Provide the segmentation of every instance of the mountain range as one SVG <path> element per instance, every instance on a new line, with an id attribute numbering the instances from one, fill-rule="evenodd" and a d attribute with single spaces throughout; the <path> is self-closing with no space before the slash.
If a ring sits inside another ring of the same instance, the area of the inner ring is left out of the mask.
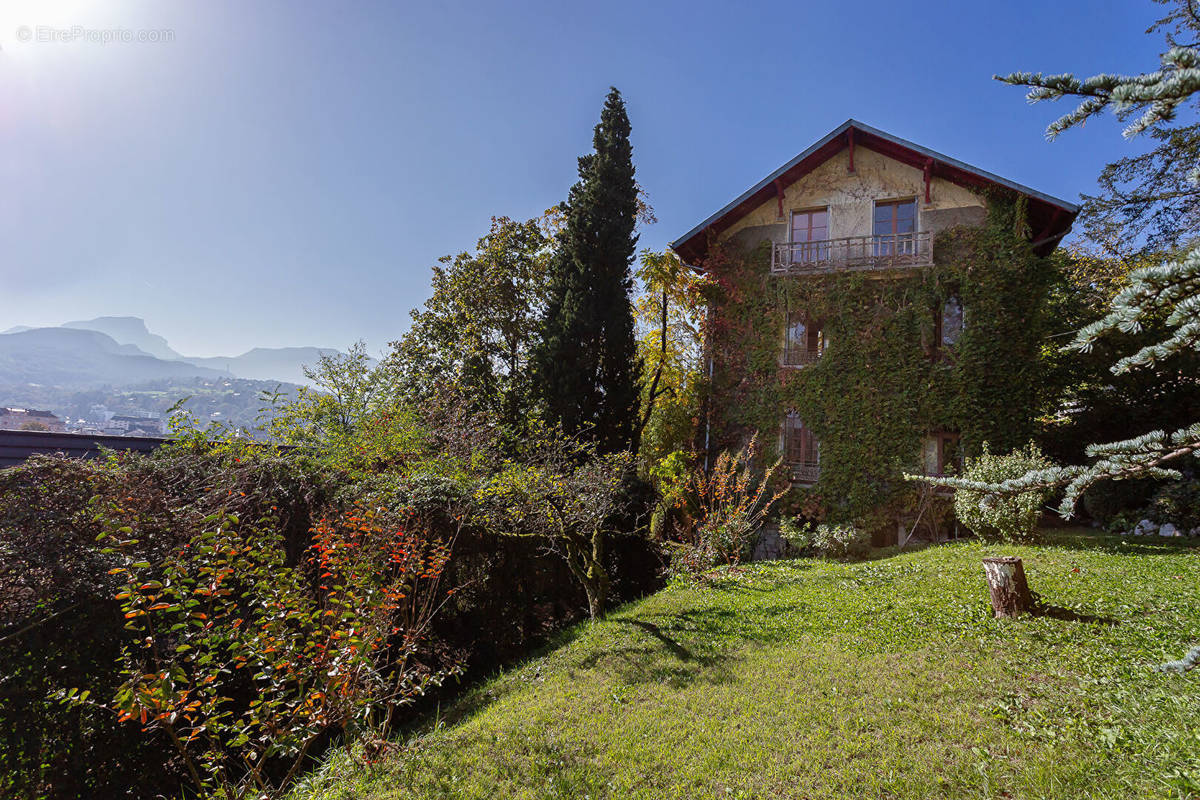
<path id="1" fill-rule="evenodd" d="M 303 372 L 304 365 L 315 366 L 322 355 L 337 354 L 336 349 L 311 347 L 254 348 L 238 356 L 226 357 L 188 357 L 172 349 L 164 337 L 150 332 L 141 318 L 105 316 L 90 320 L 71 321 L 57 327 L 16 326 L 0 333 L 0 385 L 37 384 L 76 388 L 129 385 L 164 378 L 204 377 L 213 378 L 224 376 L 257 380 L 271 380 L 296 384 L 309 383 Z"/>

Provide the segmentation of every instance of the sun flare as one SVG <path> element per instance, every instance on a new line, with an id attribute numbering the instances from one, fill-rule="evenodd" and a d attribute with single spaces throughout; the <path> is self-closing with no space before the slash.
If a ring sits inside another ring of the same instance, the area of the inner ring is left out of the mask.
<path id="1" fill-rule="evenodd" d="M 69 27 L 73 25 L 91 23 L 98 7 L 104 5 L 94 0 L 9 0 L 0 4 L 0 24 L 4 25 L 3 33 L 6 39 L 14 33 L 8 29 L 22 25 L 31 26 L 40 26 Z"/>

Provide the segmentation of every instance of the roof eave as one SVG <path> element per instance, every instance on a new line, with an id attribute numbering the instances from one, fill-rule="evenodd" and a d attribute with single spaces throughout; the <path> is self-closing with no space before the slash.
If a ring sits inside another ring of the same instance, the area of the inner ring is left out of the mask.
<path id="1" fill-rule="evenodd" d="M 1069 215 L 1068 229 L 1080 209 L 1077 204 L 1053 196 L 979 168 L 891 134 L 851 118 L 842 124 L 683 235 L 668 244 L 677 253 L 696 237 L 734 211 L 741 205 L 769 186 L 801 162 L 832 142 L 852 128 L 909 150 L 953 168 L 1058 208 Z"/>

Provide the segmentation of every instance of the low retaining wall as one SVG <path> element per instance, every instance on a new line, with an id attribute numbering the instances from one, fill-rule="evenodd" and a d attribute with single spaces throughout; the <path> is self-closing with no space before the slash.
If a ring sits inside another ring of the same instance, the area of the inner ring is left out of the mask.
<path id="1" fill-rule="evenodd" d="M 53 454 L 60 453 L 70 457 L 91 458 L 97 457 L 103 448 L 114 450 L 131 450 L 141 452 L 148 452 L 162 445 L 167 439 L 155 437 L 133 437 L 28 431 L 18 431 L 0 430 L 0 468 L 19 465 L 35 454 Z"/>

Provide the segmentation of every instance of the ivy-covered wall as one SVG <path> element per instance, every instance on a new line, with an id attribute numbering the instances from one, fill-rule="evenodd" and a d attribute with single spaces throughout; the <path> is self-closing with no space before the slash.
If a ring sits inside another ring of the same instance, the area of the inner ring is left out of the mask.
<path id="1" fill-rule="evenodd" d="M 914 506 L 917 490 L 901 474 L 920 470 L 922 438 L 931 431 L 958 431 L 966 454 L 978 453 L 985 441 L 995 450 L 1006 450 L 1029 442 L 1039 393 L 1044 306 L 1053 266 L 1030 249 L 1023 202 L 992 199 L 983 226 L 951 228 L 935 236 L 933 267 L 883 272 L 849 272 L 800 276 L 769 275 L 770 252 L 767 243 L 748 251 L 717 245 L 702 266 L 711 280 L 706 338 L 713 365 L 708 398 L 709 450 L 740 446 L 755 431 L 770 458 L 778 457 L 783 418 L 793 409 L 820 440 L 820 482 L 796 493 L 791 506 L 876 529 Z M 818 362 L 801 368 L 781 366 L 785 321 L 789 307 L 822 322 L 831 342 Z M 965 329 L 946 357 L 932 355 L 937 320 L 943 301 L 957 295 L 964 308 Z"/>

